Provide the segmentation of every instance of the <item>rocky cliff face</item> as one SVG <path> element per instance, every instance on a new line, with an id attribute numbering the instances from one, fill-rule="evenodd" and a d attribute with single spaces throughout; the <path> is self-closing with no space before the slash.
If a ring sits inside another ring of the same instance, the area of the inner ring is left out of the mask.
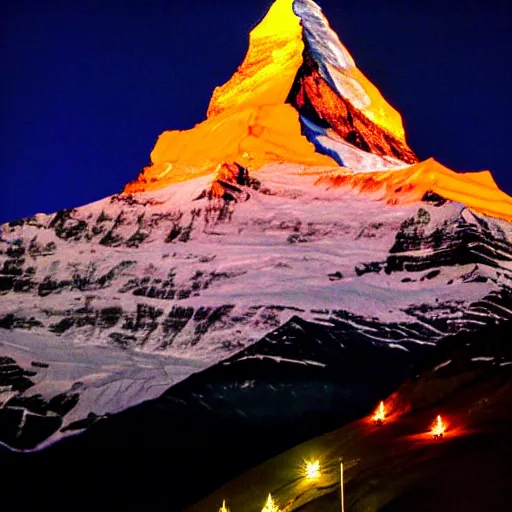
<path id="1" fill-rule="evenodd" d="M 351 102 L 340 95 L 323 79 L 316 63 L 310 55 L 310 51 L 307 47 L 304 51 L 303 63 L 297 74 L 289 95 L 288 100 L 298 111 L 302 117 L 324 128 L 330 128 L 346 142 L 363 151 L 383 157 L 385 156 L 394 158 L 406 163 L 413 164 L 418 161 L 416 156 L 404 141 L 400 140 L 391 133 L 376 126 L 374 122 L 353 106 Z M 343 160 L 338 156 L 337 160 L 340 165 L 344 164 Z"/>

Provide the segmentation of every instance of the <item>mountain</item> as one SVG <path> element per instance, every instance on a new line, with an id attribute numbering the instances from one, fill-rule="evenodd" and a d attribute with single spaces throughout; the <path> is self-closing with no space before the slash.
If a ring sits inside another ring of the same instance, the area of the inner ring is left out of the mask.
<path id="1" fill-rule="evenodd" d="M 299 443 L 349 424 L 370 413 L 376 403 L 406 386 L 424 360 L 497 329 L 503 334 L 512 320 L 512 199 L 498 189 L 489 172 L 455 173 L 433 159 L 420 162 L 407 144 L 400 116 L 357 67 L 316 4 L 309 0 L 277 0 L 250 35 L 247 57 L 229 81 L 214 91 L 205 120 L 190 130 L 163 132 L 151 153 L 151 164 L 119 193 L 85 206 L 10 222 L 0 227 L 0 426 L 0 464 L 14 469 L 3 483 L 13 489 L 31 488 L 37 505 L 57 481 L 63 508 L 88 485 L 83 504 L 125 507 L 169 504 L 165 485 L 172 479 L 174 510 L 182 510 L 237 475 Z M 163 473 L 142 471 L 153 466 L 166 468 Z M 195 474 L 195 488 L 186 485 Z"/>

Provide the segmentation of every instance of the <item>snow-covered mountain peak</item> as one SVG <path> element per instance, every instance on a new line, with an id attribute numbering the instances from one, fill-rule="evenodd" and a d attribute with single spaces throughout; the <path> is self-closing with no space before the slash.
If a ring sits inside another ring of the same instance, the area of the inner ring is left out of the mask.
<path id="1" fill-rule="evenodd" d="M 480 212 L 508 220 L 512 219 L 512 199 L 502 193 L 487 173 L 457 174 L 431 159 L 420 163 L 406 142 L 400 114 L 388 104 L 379 91 L 362 73 L 329 24 L 318 5 L 310 0 L 276 0 L 264 18 L 250 33 L 248 51 L 242 64 L 228 81 L 213 92 L 205 121 L 186 131 L 167 131 L 161 134 L 151 154 L 152 165 L 144 169 L 137 179 L 125 186 L 124 193 L 130 195 L 161 190 L 174 183 L 181 183 L 216 174 L 219 169 L 238 169 L 254 178 L 268 165 L 291 164 L 313 169 L 322 168 L 336 176 L 335 184 L 354 188 L 363 193 L 377 189 L 385 190 L 383 197 L 388 203 L 419 200 L 426 194 L 435 194 L 445 199 L 460 202 Z M 214 179 L 209 193 L 221 198 L 226 192 L 221 179 Z"/>
<path id="2" fill-rule="evenodd" d="M 311 1 L 276 0 L 264 18 L 250 33 L 248 50 L 245 59 L 230 79 L 214 90 L 205 121 L 186 131 L 166 131 L 159 138 L 151 154 L 152 165 L 144 169 L 138 179 L 125 187 L 126 193 L 161 189 L 171 183 L 211 173 L 217 166 L 225 163 L 240 165 L 251 172 L 257 172 L 265 165 L 272 163 L 293 163 L 303 165 L 339 167 L 355 152 L 359 155 L 360 166 L 353 157 L 352 165 L 356 171 L 371 165 L 364 162 L 366 156 L 379 167 L 417 162 L 417 158 L 406 144 L 400 115 L 387 103 L 380 93 L 357 68 L 349 53 L 329 26 L 319 7 Z M 318 133 L 312 134 L 316 127 L 327 138 L 333 141 L 333 147 L 326 149 Z M 343 142 L 336 145 L 337 138 Z"/>

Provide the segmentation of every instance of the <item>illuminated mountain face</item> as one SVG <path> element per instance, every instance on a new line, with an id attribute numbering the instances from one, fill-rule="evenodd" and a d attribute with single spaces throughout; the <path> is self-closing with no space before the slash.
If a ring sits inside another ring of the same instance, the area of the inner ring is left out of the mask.
<path id="1" fill-rule="evenodd" d="M 300 381 L 321 377 L 348 396 L 371 384 L 363 406 L 372 406 L 400 383 L 386 376 L 405 377 L 409 362 L 447 336 L 509 321 L 512 317 L 512 226 L 512 199 L 499 191 L 489 172 L 457 174 L 431 159 L 419 163 L 406 144 L 400 117 L 359 72 L 314 2 L 278 0 L 251 34 L 248 55 L 231 80 L 214 91 L 206 120 L 191 130 L 164 132 L 150 155 L 153 163 L 124 192 L 84 206 L 0 225 L 0 384 L 3 389 L 0 419 L 10 426 L 0 431 L 0 442 L 18 449 L 42 447 L 131 406 L 158 397 L 165 390 L 219 363 L 223 375 L 225 361 L 237 355 L 243 365 L 264 362 L 255 379 L 268 374 L 279 383 L 285 366 Z M 251 392 L 251 379 L 241 370 L 243 382 L 228 385 Z M 300 401 L 299 416 L 323 396 L 312 395 L 311 401 Z M 332 384 L 331 375 L 347 376 L 345 381 Z M 320 334 L 327 352 L 317 351 Z M 209 373 L 198 378 L 209 386 Z M 388 355 L 393 372 L 381 359 Z M 351 415 L 358 409 L 346 404 Z M 358 375 L 344 371 L 353 367 Z"/>
<path id="2" fill-rule="evenodd" d="M 161 134 L 151 154 L 152 165 L 146 167 L 136 180 L 126 185 L 123 192 L 130 194 L 161 189 L 171 184 L 211 174 L 215 177 L 224 167 L 236 165 L 251 172 L 258 171 L 267 164 L 286 163 L 323 169 L 322 174 L 333 172 L 339 174 L 334 183 L 361 189 L 385 189 L 387 202 L 396 203 L 421 199 L 425 193 L 434 193 L 446 199 L 460 202 L 477 211 L 508 220 L 512 220 L 512 200 L 500 191 L 488 173 L 457 174 L 430 159 L 417 166 L 419 160 L 407 144 L 400 114 L 388 104 L 378 90 L 356 66 L 350 54 L 330 27 L 319 6 L 311 0 L 276 0 L 263 20 L 250 32 L 248 52 L 245 59 L 231 79 L 213 92 L 205 121 L 186 131 L 167 131 Z M 395 176 L 395 171 L 413 165 Z M 360 176 L 370 171 L 372 176 Z"/>
<path id="3" fill-rule="evenodd" d="M 343 46 L 316 4 L 308 1 L 277 0 L 262 21 L 250 34 L 248 51 L 244 61 L 229 81 L 214 90 L 205 121 L 188 131 L 167 131 L 162 134 L 151 154 L 152 165 L 144 170 L 137 180 L 126 186 L 125 193 L 131 193 L 159 189 L 173 183 L 210 173 L 219 165 L 236 163 L 251 171 L 256 171 L 268 163 L 292 163 L 310 166 L 336 167 L 346 165 L 344 152 L 351 151 L 377 155 L 377 168 L 415 163 L 417 159 L 406 143 L 400 115 L 384 99 L 379 92 L 356 67 L 349 53 Z M 323 148 L 319 138 L 310 135 L 305 123 L 333 130 L 334 137 L 347 143 L 348 149 L 334 152 Z"/>

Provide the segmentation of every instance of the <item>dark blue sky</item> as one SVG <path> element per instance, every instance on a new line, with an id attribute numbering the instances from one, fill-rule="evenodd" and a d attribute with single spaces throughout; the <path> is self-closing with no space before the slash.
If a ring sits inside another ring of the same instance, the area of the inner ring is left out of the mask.
<path id="1" fill-rule="evenodd" d="M 203 119 L 212 89 L 227 80 L 245 56 L 248 32 L 271 4 L 270 0 L 175 1 L 171 0 L 3 0 L 0 4 L 0 53 L 2 64 L 0 120 L 0 158 L 1 172 L 0 221 L 84 204 L 121 190 L 124 183 L 134 178 L 149 159 L 149 153 L 159 133 L 167 129 L 187 129 Z M 360 67 L 402 114 L 410 146 L 423 158 L 432 156 L 455 170 L 491 169 L 500 186 L 512 195 L 512 173 L 509 154 L 512 112 L 512 8 L 508 0 L 423 2 L 383 2 L 379 0 L 317 0 Z"/>

